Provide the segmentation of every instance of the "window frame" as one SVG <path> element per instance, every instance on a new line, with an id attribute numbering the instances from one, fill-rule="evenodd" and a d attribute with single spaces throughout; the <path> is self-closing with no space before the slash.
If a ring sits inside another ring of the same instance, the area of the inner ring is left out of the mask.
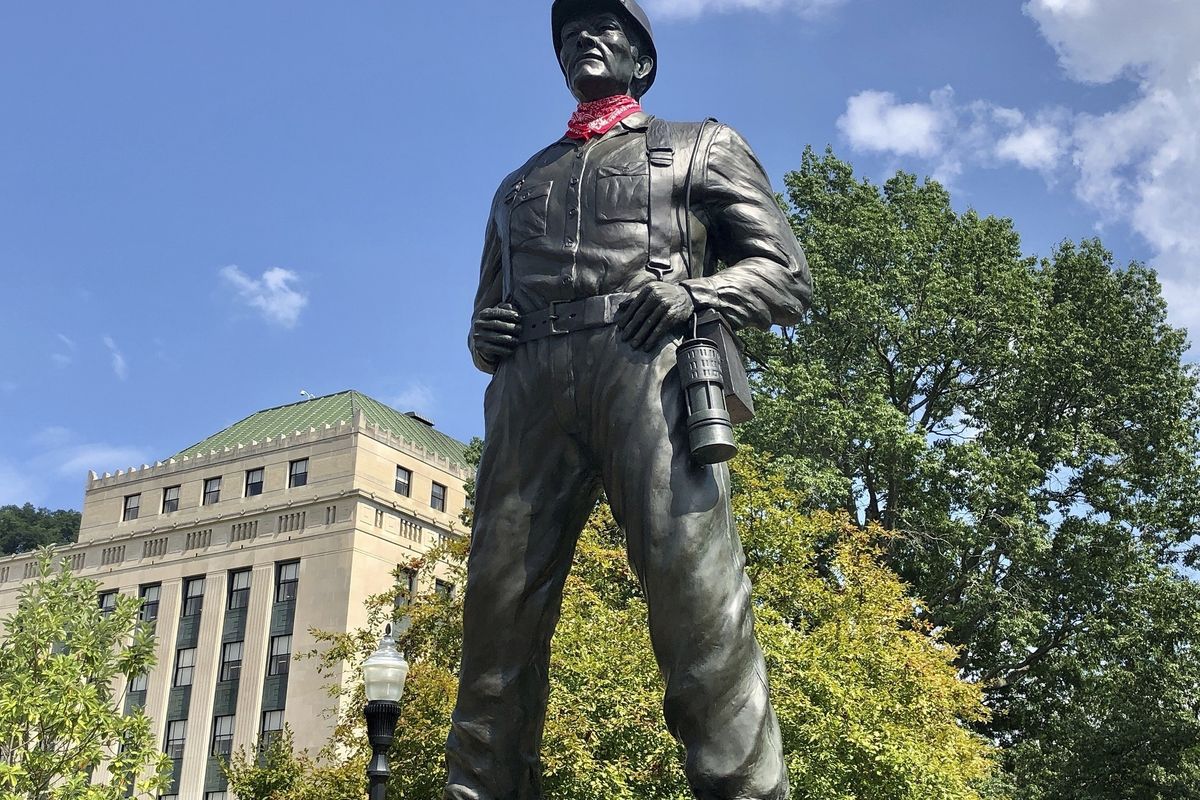
<path id="1" fill-rule="evenodd" d="M 294 460 L 289 462 L 288 475 L 288 489 L 301 488 L 307 485 L 309 459 L 305 457 L 306 458 Z M 296 472 L 297 465 L 303 465 L 303 472 Z"/>
<path id="2" fill-rule="evenodd" d="M 217 476 L 204 479 L 202 497 L 202 506 L 212 505 L 220 502 L 220 496 L 222 485 L 222 476 Z"/>
<path id="3" fill-rule="evenodd" d="M 176 761 L 182 760 L 187 737 L 187 718 L 178 720 L 168 720 L 166 730 L 164 734 L 164 751 L 171 760 Z M 172 733 L 177 733 L 178 737 L 173 737 Z M 173 751 L 177 748 L 177 754 Z"/>
<path id="4" fill-rule="evenodd" d="M 229 757 L 232 753 L 234 734 L 234 714 L 214 716 L 210 746 L 210 755 L 216 757 Z M 224 722 L 227 726 L 227 733 L 220 732 L 220 725 Z M 224 745 L 223 749 L 218 745 Z"/>
<path id="5" fill-rule="evenodd" d="M 277 564 L 275 587 L 275 603 L 295 602 L 298 592 L 298 577 L 300 561 L 281 562 Z M 294 577 L 285 578 L 285 570 L 290 570 L 293 566 L 296 572 Z"/>
<path id="6" fill-rule="evenodd" d="M 181 605 L 181 618 L 198 616 L 202 613 L 205 588 L 205 576 L 200 576 L 185 578 L 183 586 L 183 601 Z M 198 585 L 200 591 L 194 594 L 191 590 Z"/>
<path id="7" fill-rule="evenodd" d="M 229 571 L 229 590 L 227 602 L 227 610 L 235 610 L 247 608 L 249 603 L 252 570 L 248 568 Z M 237 581 L 243 575 L 246 579 L 246 585 L 242 587 L 237 587 Z"/>
<path id="8" fill-rule="evenodd" d="M 413 472 L 409 469 L 397 464 L 396 469 L 394 492 L 404 497 L 411 497 Z M 401 478 L 401 473 L 404 473 L 405 477 L 402 485 Z"/>
<path id="9" fill-rule="evenodd" d="M 174 513 L 178 511 L 179 507 L 181 492 L 181 485 L 173 485 L 175 486 L 164 487 L 162 501 L 162 514 Z M 169 497 L 169 493 L 173 491 L 175 497 Z"/>
<path id="10" fill-rule="evenodd" d="M 436 510 L 445 513 L 448 499 L 448 490 L 446 486 L 437 482 L 432 482 L 430 497 L 430 506 Z M 438 490 L 441 489 L 440 503 L 438 502 Z"/>
<path id="11" fill-rule="evenodd" d="M 259 741 L 260 747 L 265 747 L 270 745 L 277 737 L 282 736 L 285 725 L 284 709 L 274 709 L 272 710 L 264 710 L 261 715 L 260 722 Z M 278 728 L 267 728 L 268 718 L 275 719 L 274 715 L 278 715 Z"/>
<path id="12" fill-rule="evenodd" d="M 154 583 L 150 584 L 144 584 L 139 587 L 139 598 L 143 602 L 139 612 L 139 619 L 144 622 L 155 622 L 158 618 L 158 613 L 161 601 L 161 583 Z M 156 593 L 152 601 L 147 598 L 151 589 Z"/>
<path id="13" fill-rule="evenodd" d="M 244 494 L 245 498 L 260 496 L 264 492 L 265 476 L 265 467 L 252 468 L 245 471 Z M 250 480 L 256 473 L 258 477 L 257 481 Z M 253 492 L 250 487 L 256 487 Z"/>
<path id="14" fill-rule="evenodd" d="M 272 636 L 269 641 L 267 671 L 268 677 L 272 677 L 289 674 L 292 654 L 292 634 L 282 634 L 276 636 Z M 286 652 L 277 652 L 277 643 L 286 641 Z"/>
<path id="15" fill-rule="evenodd" d="M 98 607 L 102 616 L 107 616 L 115 611 L 117 606 L 117 598 L 119 594 L 119 590 L 104 590 L 98 593 L 97 598 Z M 110 600 L 112 602 L 105 602 Z"/>
<path id="16" fill-rule="evenodd" d="M 139 518 L 140 512 L 140 493 L 124 496 L 121 522 L 135 521 Z M 132 505 L 130 501 L 134 501 Z"/>
<path id="17" fill-rule="evenodd" d="M 223 643 L 221 648 L 218 682 L 229 682 L 239 680 L 244 657 L 244 640 Z M 237 656 L 236 660 L 228 658 L 229 652 L 236 645 L 237 647 Z"/>
<path id="18" fill-rule="evenodd" d="M 195 679 L 196 647 L 180 648 L 176 650 L 175 663 L 172 678 L 172 688 L 180 688 L 193 685 Z M 181 682 L 182 670 L 187 670 L 187 683 Z M 185 664 L 181 662 L 183 658 L 184 654 L 188 654 L 190 663 Z"/>
<path id="19" fill-rule="evenodd" d="M 127 689 L 128 692 L 144 692 L 148 691 L 148 673 L 139 673 L 129 678 Z"/>

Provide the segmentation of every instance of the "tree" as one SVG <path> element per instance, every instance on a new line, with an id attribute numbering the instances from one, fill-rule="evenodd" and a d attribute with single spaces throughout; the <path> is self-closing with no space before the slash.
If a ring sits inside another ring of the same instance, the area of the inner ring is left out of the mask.
<path id="1" fill-rule="evenodd" d="M 1063 242 L 1048 259 L 1025 258 L 1010 220 L 955 212 L 943 186 L 900 172 L 881 187 L 857 179 L 846 162 L 808 150 L 786 183 L 794 227 L 809 256 L 816 288 L 812 311 L 798 327 L 749 337 L 759 415 L 743 435 L 787 472 L 789 485 L 809 498 L 809 508 L 835 509 L 890 532 L 887 561 L 925 602 L 920 616 L 958 647 L 957 667 L 985 687 L 993 715 L 977 727 L 1005 746 L 1021 797 L 1072 797 L 1066 786 L 1089 786 L 1087 797 L 1104 797 L 1105 763 L 1080 757 L 1059 773 L 1031 756 L 1033 744 L 1059 752 L 1064 708 L 1079 722 L 1107 719 L 1106 738 L 1138 740 L 1145 715 L 1122 715 L 1115 686 L 1137 674 L 1140 687 L 1159 687 L 1175 726 L 1151 728 L 1151 745 L 1133 750 L 1148 774 L 1193 759 L 1198 726 L 1187 697 L 1196 697 L 1196 625 L 1178 631 L 1173 651 L 1152 640 L 1170 623 L 1162 598 L 1190 607 L 1199 590 L 1171 568 L 1196 559 L 1193 541 L 1200 518 L 1200 414 L 1196 368 L 1183 363 L 1187 334 L 1166 323 L 1166 307 L 1154 272 L 1137 263 L 1117 269 L 1099 241 Z M 1109 652 L 1119 642 L 1145 654 L 1122 668 Z M 1092 742 L 1084 751 L 1109 752 Z"/>
<path id="2" fill-rule="evenodd" d="M 12 505 L 0 506 L 0 554 L 11 554 L 30 551 L 42 547 L 70 543 L 77 540 L 81 517 L 80 512 L 72 510 L 51 510 L 43 508 L 36 508 L 31 504 L 27 503 L 22 506 Z"/>
<path id="3" fill-rule="evenodd" d="M 315 759 L 304 753 L 295 754 L 293 732 L 286 726 L 283 735 L 257 746 L 249 753 L 240 747 L 231 760 L 221 762 L 221 769 L 228 782 L 228 790 L 239 800 L 361 800 L 365 793 L 365 760 L 351 758 L 326 760 L 322 758 Z"/>
<path id="4" fill-rule="evenodd" d="M 138 624 L 139 599 L 120 595 L 112 612 L 102 614 L 97 601 L 98 583 L 72 574 L 65 561 L 56 568 L 49 549 L 40 552 L 38 577 L 21 588 L 17 610 L 2 622 L 4 638 L 0 642 L 0 797 L 4 800 L 115 800 L 126 797 L 153 797 L 169 788 L 168 760 L 156 748 L 150 720 L 139 708 L 123 714 L 123 698 L 113 692 L 114 683 L 148 671 L 155 665 L 153 630 Z"/>
<path id="5" fill-rule="evenodd" d="M 764 459 L 747 456 L 738 462 L 734 511 L 743 534 L 755 588 L 758 635 L 766 653 L 796 796 L 869 800 L 964 799 L 988 796 L 993 754 L 987 744 L 963 725 L 986 717 L 977 688 L 955 677 L 955 650 L 915 617 L 916 602 L 880 561 L 880 529 L 865 531 L 830 513 L 810 517 L 799 512 L 803 504 Z M 546 794 L 576 800 L 683 800 L 691 796 L 681 769 L 681 750 L 662 724 L 662 688 L 647 634 L 645 603 L 627 565 L 622 536 L 605 504 L 600 504 L 581 536 L 552 647 L 551 698 L 543 747 Z M 321 663 L 326 670 L 345 663 L 350 675 L 377 643 L 379 628 L 394 615 L 398 598 L 405 616 L 399 641 L 412 665 L 392 757 L 394 776 L 390 796 L 409 800 L 440 797 L 444 775 L 444 746 L 454 699 L 461 633 L 461 598 L 432 594 L 409 599 L 400 588 L 373 599 L 368 627 L 348 634 L 322 634 Z M 348 687 L 336 740 L 362 757 L 361 684 Z M 827 576 L 815 564 L 816 542 L 831 544 Z M 444 555 L 461 570 L 464 542 Z M 412 565 L 429 571 L 433 561 Z"/>

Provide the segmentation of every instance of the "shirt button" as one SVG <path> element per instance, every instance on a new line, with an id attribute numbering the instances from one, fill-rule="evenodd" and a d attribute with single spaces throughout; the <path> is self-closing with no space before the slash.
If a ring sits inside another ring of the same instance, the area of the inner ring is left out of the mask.
<path id="1" fill-rule="evenodd" d="M 576 209 L 572 208 L 568 210 L 568 216 L 573 217 L 577 216 L 576 215 Z"/>
<path id="2" fill-rule="evenodd" d="M 582 159 L 584 154 L 583 153 L 582 149 L 577 152 L 575 157 L 578 159 Z"/>
<path id="3" fill-rule="evenodd" d="M 561 278 L 561 282 L 563 286 L 568 286 L 572 283 L 570 277 L 565 276 Z"/>
<path id="4" fill-rule="evenodd" d="M 566 245 L 570 246 L 574 245 L 574 240 L 570 238 L 567 238 L 565 242 Z"/>
<path id="5" fill-rule="evenodd" d="M 570 185 L 573 186 L 578 185 L 580 179 L 576 177 L 572 177 L 570 180 Z"/>

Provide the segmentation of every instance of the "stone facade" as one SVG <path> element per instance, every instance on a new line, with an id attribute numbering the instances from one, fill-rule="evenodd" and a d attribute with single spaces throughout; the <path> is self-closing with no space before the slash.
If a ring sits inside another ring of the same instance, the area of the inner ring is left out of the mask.
<path id="1" fill-rule="evenodd" d="M 127 706 L 143 704 L 166 751 L 168 731 L 184 735 L 181 757 L 175 760 L 176 795 L 179 800 L 225 800 L 224 788 L 213 752 L 225 746 L 225 731 L 232 727 L 231 748 L 251 747 L 281 719 L 294 730 L 297 748 L 320 749 L 332 731 L 331 700 L 312 660 L 294 660 L 278 652 L 301 653 L 315 648 L 310 628 L 343 632 L 366 624 L 365 599 L 393 585 L 392 570 L 449 537 L 461 536 L 466 468 L 372 424 L 357 413 L 347 421 L 110 474 L 88 475 L 79 542 L 59 549 L 75 571 L 100 582 L 103 590 L 138 596 L 157 593 L 157 665 L 143 686 L 117 687 Z M 19 588 L 33 574 L 32 555 L 0 557 L 0 620 L 15 610 Z M 408 497 L 398 490 L 397 466 L 410 472 Z M 219 497 L 211 491 L 220 478 Z"/>

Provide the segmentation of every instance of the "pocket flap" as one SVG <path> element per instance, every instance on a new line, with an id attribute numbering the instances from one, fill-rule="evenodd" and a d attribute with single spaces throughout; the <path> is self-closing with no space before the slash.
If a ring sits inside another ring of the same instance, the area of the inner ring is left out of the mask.
<path id="1" fill-rule="evenodd" d="M 515 198 L 515 204 L 519 204 L 540 198 L 545 197 L 550 193 L 553 181 L 539 183 L 526 185 L 517 194 Z"/>
<path id="2" fill-rule="evenodd" d="M 647 166 L 645 162 L 635 162 L 635 163 L 603 165 L 597 168 L 597 178 L 602 178 L 618 176 L 632 176 L 641 177 L 647 175 Z"/>

